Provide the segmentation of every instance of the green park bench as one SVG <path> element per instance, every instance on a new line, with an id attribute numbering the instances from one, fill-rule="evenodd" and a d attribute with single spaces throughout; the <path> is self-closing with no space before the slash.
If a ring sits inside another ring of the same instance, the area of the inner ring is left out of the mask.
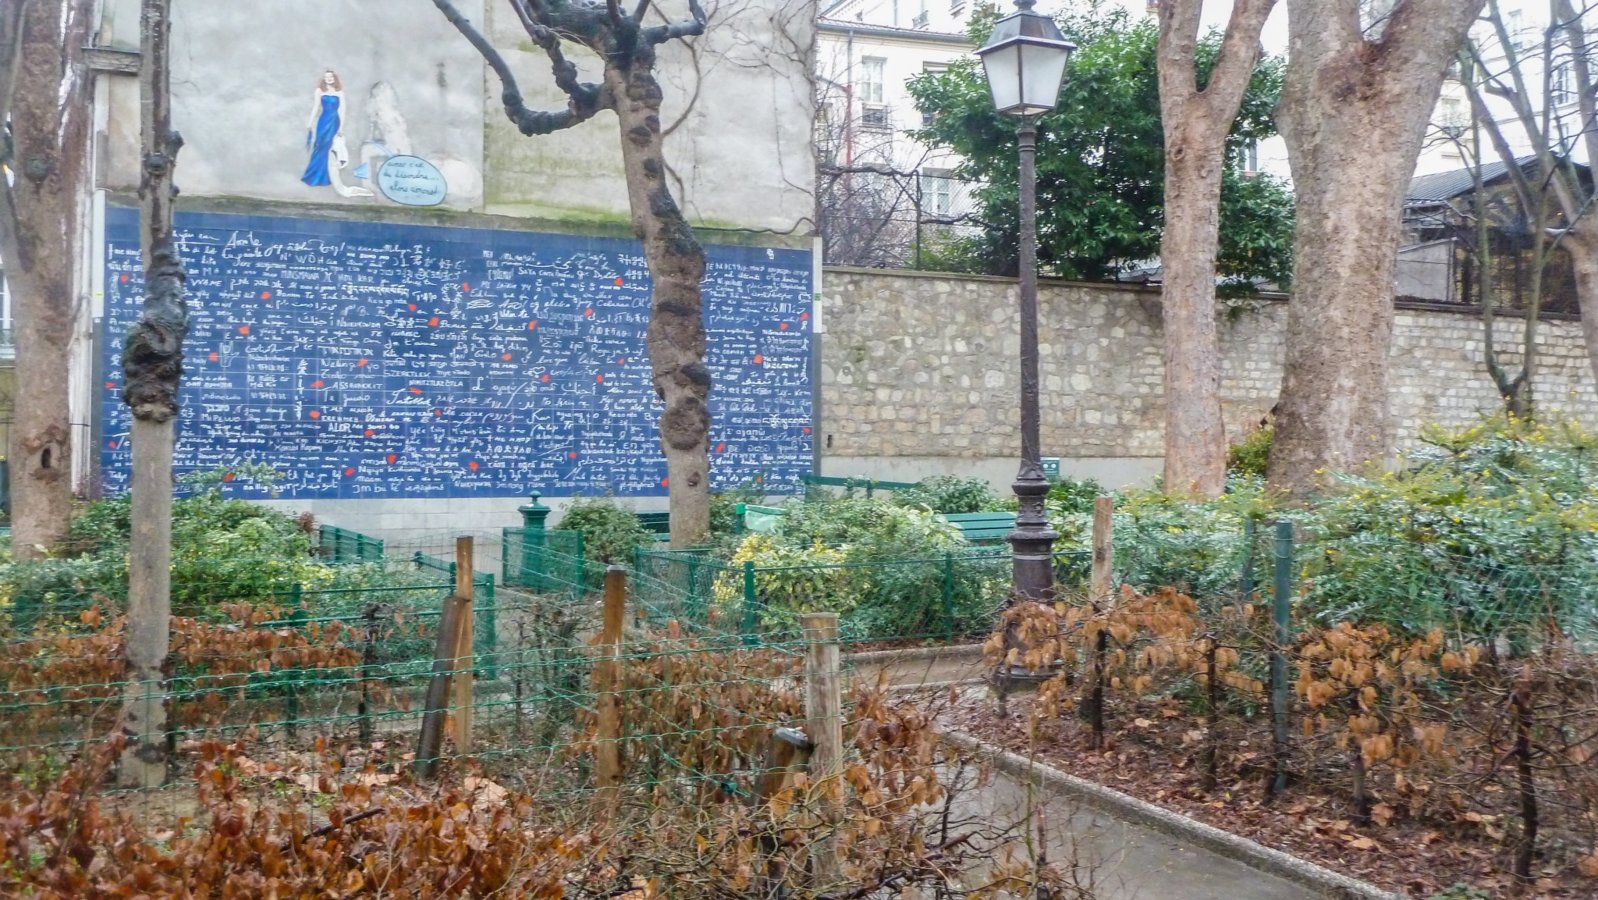
<path id="1" fill-rule="evenodd" d="M 1017 514 L 1010 512 L 977 512 L 969 513 L 943 514 L 943 518 L 959 529 L 966 540 L 972 543 L 990 543 L 1004 540 L 1015 527 Z"/>
<path id="2" fill-rule="evenodd" d="M 871 498 L 876 490 L 904 490 L 914 487 L 914 483 L 850 477 L 827 476 L 806 474 L 801 476 L 801 481 L 806 485 L 812 487 L 842 487 L 849 491 L 863 490 L 867 498 Z"/>
<path id="3" fill-rule="evenodd" d="M 654 539 L 658 542 L 668 542 L 670 538 L 669 512 L 660 511 L 658 512 L 641 512 L 635 513 L 639 525 L 646 531 L 654 535 Z"/>

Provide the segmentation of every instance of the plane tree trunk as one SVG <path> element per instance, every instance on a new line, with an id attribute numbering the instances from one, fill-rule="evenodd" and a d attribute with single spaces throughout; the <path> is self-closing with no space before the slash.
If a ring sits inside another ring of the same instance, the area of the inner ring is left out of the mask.
<path id="1" fill-rule="evenodd" d="M 4 160 L 14 174 L 9 188 L 0 178 L 0 256 L 12 297 L 17 375 L 9 452 L 13 554 L 20 558 L 36 557 L 57 548 L 67 536 L 71 516 L 72 476 L 69 388 L 70 351 L 79 305 L 77 266 L 82 257 L 82 224 L 86 193 L 91 84 L 83 50 L 90 33 L 94 0 L 11 0 L 0 7 L 0 122 L 10 112 L 11 142 Z"/>
<path id="2" fill-rule="evenodd" d="M 1158 62 L 1161 110 L 1166 150 L 1163 230 L 1161 252 L 1165 383 L 1164 489 L 1173 493 L 1218 497 L 1225 487 L 1227 445 L 1220 395 L 1220 356 L 1216 317 L 1215 284 L 1221 190 L 1227 138 L 1260 55 L 1259 34 L 1275 0 L 1240 0 L 1235 4 L 1219 56 L 1206 84 L 1199 88 L 1196 55 L 1201 0 L 1178 0 L 1161 4 Z"/>
<path id="3" fill-rule="evenodd" d="M 1359 0 L 1287 0 L 1289 19 L 1288 65 L 1277 120 L 1287 145 L 1297 199 L 1293 295 L 1289 305 L 1286 362 L 1267 477 L 1272 484 L 1301 497 L 1313 492 L 1322 474 L 1384 460 L 1388 452 L 1387 386 L 1393 315 L 1393 290 L 1402 203 L 1447 66 L 1485 0 L 1401 0 L 1371 34 L 1361 26 Z"/>

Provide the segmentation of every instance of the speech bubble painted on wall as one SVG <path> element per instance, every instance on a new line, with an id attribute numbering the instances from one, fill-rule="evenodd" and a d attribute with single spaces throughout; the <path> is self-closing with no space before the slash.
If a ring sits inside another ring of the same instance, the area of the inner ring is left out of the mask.
<path id="1" fill-rule="evenodd" d="M 430 162 L 420 157 L 403 155 L 389 158 L 378 171 L 377 186 L 384 196 L 397 203 L 413 206 L 434 206 L 442 203 L 447 193 L 447 184 L 440 170 Z"/>

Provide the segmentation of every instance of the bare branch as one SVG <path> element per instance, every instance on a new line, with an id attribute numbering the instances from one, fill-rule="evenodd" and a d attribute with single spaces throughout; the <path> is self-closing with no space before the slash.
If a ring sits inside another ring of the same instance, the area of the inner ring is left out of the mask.
<path id="1" fill-rule="evenodd" d="M 571 98 L 567 109 L 560 111 L 541 111 L 527 108 L 513 74 L 503 57 L 471 22 L 458 11 L 451 0 L 433 0 L 435 5 L 484 58 L 500 79 L 502 86 L 502 101 L 507 116 L 524 135 L 546 134 L 572 127 L 592 117 L 603 106 L 600 88 L 596 85 L 579 82 L 576 77 L 576 69 L 560 52 L 558 39 L 551 30 L 536 23 L 518 0 L 512 0 L 530 33 L 551 58 L 556 83 Z M 541 41 L 535 27 L 547 36 L 547 42 Z"/>
<path id="2" fill-rule="evenodd" d="M 619 32 L 624 28 L 624 21 L 620 6 L 620 0 L 607 0 L 607 14 L 611 27 L 615 30 Z"/>
<path id="3" fill-rule="evenodd" d="M 1592 65 L 1592 48 L 1582 19 L 1590 8 L 1577 12 L 1568 0 L 1555 0 L 1554 11 L 1560 20 L 1553 26 L 1563 31 L 1565 40 L 1572 52 L 1572 69 L 1576 86 L 1582 136 L 1589 162 L 1598 162 L 1598 86 L 1595 81 Z"/>
<path id="4" fill-rule="evenodd" d="M 690 20 L 674 22 L 644 30 L 643 35 L 648 43 L 658 45 L 673 39 L 701 35 L 705 32 L 709 20 L 699 0 L 689 0 Z"/>
<path id="5" fill-rule="evenodd" d="M 650 6 L 650 0 L 639 0 L 638 4 L 632 16 L 632 20 L 635 26 L 641 24 Z"/>

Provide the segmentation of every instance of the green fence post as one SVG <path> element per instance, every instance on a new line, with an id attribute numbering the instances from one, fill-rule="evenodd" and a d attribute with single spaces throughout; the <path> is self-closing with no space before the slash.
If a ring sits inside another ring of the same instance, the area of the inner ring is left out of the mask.
<path id="1" fill-rule="evenodd" d="M 477 653 L 482 662 L 483 678 L 489 680 L 497 678 L 496 656 L 497 630 L 496 579 L 491 572 L 483 575 L 481 599 L 476 607 L 483 632 L 483 639 L 477 642 Z"/>
<path id="2" fill-rule="evenodd" d="M 1256 522 L 1252 517 L 1244 520 L 1244 528 L 1243 535 L 1245 543 L 1245 550 L 1243 564 L 1239 582 L 1240 600 L 1245 603 L 1249 602 L 1254 590 L 1253 570 L 1255 549 L 1257 537 Z"/>
<path id="3" fill-rule="evenodd" d="M 700 595 L 698 589 L 698 575 L 700 559 L 697 555 L 689 555 L 687 562 L 687 570 L 685 590 L 686 602 L 685 616 L 697 622 L 703 617 L 704 611 L 700 601 Z"/>
<path id="4" fill-rule="evenodd" d="M 946 640 L 953 640 L 955 629 L 954 596 L 954 566 L 952 552 L 946 551 L 944 557 L 942 598 Z"/>
<path id="5" fill-rule="evenodd" d="M 523 518 L 521 561 L 522 568 L 520 584 L 537 589 L 542 587 L 544 549 L 546 544 L 547 519 L 552 509 L 539 502 L 540 492 L 530 491 L 528 504 L 517 507 Z"/>
<path id="6" fill-rule="evenodd" d="M 299 705 L 298 690 L 298 671 L 292 668 L 283 673 L 286 692 L 286 729 L 289 736 L 294 739 L 298 734 Z M 291 585 L 290 596 L 292 606 L 291 619 L 304 617 L 302 605 L 302 586 L 298 583 Z"/>
<path id="7" fill-rule="evenodd" d="M 756 570 L 753 560 L 746 560 L 743 565 L 743 633 L 744 643 L 748 646 L 758 645 L 757 625 Z"/>
<path id="8" fill-rule="evenodd" d="M 740 535 L 745 533 L 747 529 L 746 522 L 747 509 L 745 503 L 738 503 L 735 507 L 735 514 L 734 533 Z"/>
<path id="9" fill-rule="evenodd" d="M 1288 674 L 1286 653 L 1291 640 L 1291 601 L 1293 560 L 1293 527 L 1291 521 L 1281 520 L 1276 523 L 1273 569 L 1273 644 L 1270 662 L 1271 687 L 1272 691 L 1274 776 L 1271 793 L 1274 798 L 1285 790 L 1287 778 L 1286 760 L 1288 737 Z"/>
<path id="10" fill-rule="evenodd" d="M 576 536 L 575 570 L 573 582 L 574 598 L 581 598 L 586 592 L 584 556 L 584 540 L 581 532 L 575 532 Z"/>

